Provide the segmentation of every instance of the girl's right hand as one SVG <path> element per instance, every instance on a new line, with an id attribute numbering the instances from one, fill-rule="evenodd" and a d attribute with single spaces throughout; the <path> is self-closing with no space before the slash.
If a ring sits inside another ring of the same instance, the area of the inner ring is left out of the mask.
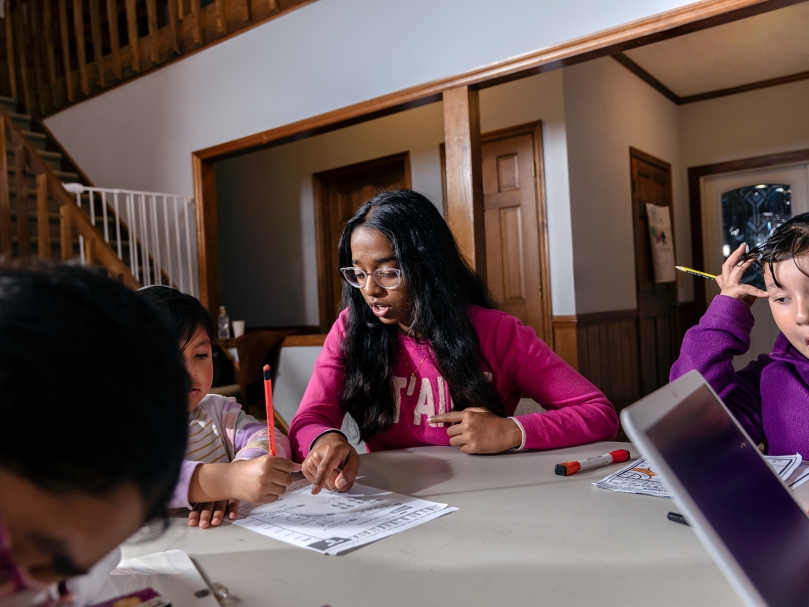
<path id="1" fill-rule="evenodd" d="M 744 284 L 741 281 L 745 272 L 755 261 L 755 259 L 751 259 L 739 265 L 739 260 L 746 250 L 746 245 L 742 244 L 732 253 L 724 263 L 722 267 L 722 274 L 716 277 L 716 281 L 721 290 L 721 295 L 727 296 L 742 301 L 750 308 L 758 298 L 764 298 L 768 297 L 768 293 L 752 285 Z"/>
<path id="2" fill-rule="evenodd" d="M 312 494 L 318 494 L 324 486 L 329 490 L 346 491 L 352 487 L 356 479 L 361 464 L 360 459 L 355 449 L 345 438 L 342 434 L 331 432 L 319 438 L 302 464 L 302 471 L 304 475 L 313 485 Z"/>
<path id="3" fill-rule="evenodd" d="M 233 499 L 261 504 L 274 502 L 279 496 L 283 494 L 292 481 L 290 474 L 300 471 L 301 465 L 280 457 L 268 455 L 248 460 L 236 460 L 228 465 L 228 494 Z"/>

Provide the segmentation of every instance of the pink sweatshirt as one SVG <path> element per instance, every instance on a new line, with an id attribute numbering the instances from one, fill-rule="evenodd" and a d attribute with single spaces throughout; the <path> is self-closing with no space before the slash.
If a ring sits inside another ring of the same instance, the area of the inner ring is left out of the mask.
<path id="1" fill-rule="evenodd" d="M 515 317 L 500 311 L 469 306 L 468 313 L 478 334 L 482 353 L 491 366 L 493 380 L 508 415 L 513 414 L 523 394 L 528 395 L 548 411 L 541 413 L 532 413 L 515 417 L 523 431 L 524 439 L 521 449 L 549 449 L 614 438 L 618 428 L 618 419 L 613 406 L 601 392 L 554 353 L 535 333 L 533 329 L 525 326 Z M 413 338 L 399 335 L 399 354 L 394 366 L 392 388 L 397 409 L 393 427 L 366 440 L 369 451 L 373 451 L 431 445 L 450 445 L 445 425 L 427 423 L 429 417 L 452 409 L 448 386 L 438 370 L 430 346 Z M 345 379 L 340 350 L 348 311 L 344 310 L 329 332 L 298 411 L 291 424 L 289 435 L 295 459 L 301 462 L 308 454 L 312 441 L 327 429 L 340 429 L 344 415 L 339 402 Z M 415 368 L 416 382 L 410 379 Z"/>

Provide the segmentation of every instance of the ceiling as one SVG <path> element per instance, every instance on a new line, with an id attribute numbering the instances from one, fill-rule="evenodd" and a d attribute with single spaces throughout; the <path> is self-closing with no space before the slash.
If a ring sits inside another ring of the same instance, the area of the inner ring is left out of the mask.
<path id="1" fill-rule="evenodd" d="M 809 71 L 809 1 L 796 5 L 627 51 L 623 53 L 679 97 L 683 97 L 725 89 Z"/>

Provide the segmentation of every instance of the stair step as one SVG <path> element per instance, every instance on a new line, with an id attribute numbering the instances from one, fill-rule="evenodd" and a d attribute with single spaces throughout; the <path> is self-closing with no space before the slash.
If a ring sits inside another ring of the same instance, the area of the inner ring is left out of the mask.
<path id="1" fill-rule="evenodd" d="M 17 100 L 12 97 L 0 96 L 0 103 L 7 111 L 16 113 L 18 110 L 18 105 Z"/>
<path id="2" fill-rule="evenodd" d="M 50 223 L 58 223 L 60 219 L 60 214 L 57 212 L 49 211 L 48 216 Z M 97 214 L 96 218 L 96 226 L 103 234 L 103 224 L 104 222 L 102 214 Z M 36 207 L 31 207 L 29 202 L 29 221 L 37 221 Z M 16 221 L 17 215 L 17 209 L 12 207 L 10 210 L 10 216 L 12 221 Z M 108 214 L 107 221 L 108 225 L 113 228 L 115 220 L 114 215 Z M 112 228 L 110 230 L 110 237 L 113 238 Z M 36 198 L 36 196 L 29 196 L 29 198 Z M 124 240 L 121 244 L 129 242 Z M 85 209 L 85 215 L 87 212 Z"/>
<path id="3" fill-rule="evenodd" d="M 39 150 L 38 153 L 46 163 L 52 170 L 57 171 L 61 169 L 61 163 L 63 155 L 61 153 L 42 150 Z M 7 155 L 9 166 L 13 166 L 15 161 L 15 152 L 12 150 L 8 150 Z"/>
<path id="4" fill-rule="evenodd" d="M 31 115 L 25 114 L 21 114 L 14 112 L 9 112 L 10 118 L 11 116 L 13 122 L 22 130 L 30 131 L 32 118 Z"/>
<path id="5" fill-rule="evenodd" d="M 38 150 L 45 150 L 48 138 L 48 136 L 44 133 L 39 133 L 26 130 L 22 130 L 23 134 L 28 141 Z M 0 99 L 1 100 L 4 98 L 0 97 Z"/>

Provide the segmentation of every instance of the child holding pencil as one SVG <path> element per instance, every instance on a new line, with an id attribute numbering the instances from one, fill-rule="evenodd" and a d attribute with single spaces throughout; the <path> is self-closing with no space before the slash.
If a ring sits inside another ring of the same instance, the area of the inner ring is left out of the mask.
<path id="1" fill-rule="evenodd" d="M 484 283 L 464 261 L 450 230 L 434 205 L 422 195 L 411 190 L 385 191 L 363 205 L 345 227 L 339 243 L 340 270 L 343 276 L 343 310 L 329 333 L 302 402 L 289 430 L 294 453 L 316 492 L 323 488 L 346 490 L 354 483 L 360 463 L 356 452 L 339 429 L 346 413 L 350 413 L 370 451 L 430 445 L 453 445 L 465 453 L 495 453 L 512 449 L 548 449 L 613 438 L 619 425 L 615 410 L 604 395 L 560 358 L 515 317 L 497 310 Z M 513 416 L 523 393 L 540 403 L 548 412 Z"/>
<path id="2" fill-rule="evenodd" d="M 809 306 L 809 212 L 794 217 L 774 230 L 765 242 L 747 253 L 743 244 L 728 257 L 716 279 L 721 290 L 697 325 L 688 330 L 683 341 L 680 356 L 673 366 L 669 377 L 673 380 L 696 368 L 702 374 L 727 405 L 754 441 L 764 443 L 769 455 L 799 454 L 809 459 Z M 739 372 L 734 371 L 733 357 L 748 352 L 754 319 L 750 308 L 758 298 L 767 298 L 774 320 L 780 331 L 771 352 L 762 354 Z M 759 264 L 763 273 L 766 291 L 741 282 L 743 274 L 754 263 Z"/>
<path id="3" fill-rule="evenodd" d="M 137 293 L 153 307 L 171 329 L 180 347 L 192 383 L 188 396 L 189 425 L 185 459 L 170 507 L 190 508 L 189 525 L 205 528 L 219 525 L 227 514 L 231 520 L 236 518 L 239 500 L 257 503 L 274 502 L 291 482 L 290 474 L 300 470 L 300 466 L 291 462 L 291 451 L 287 437 L 275 428 L 276 456 L 270 455 L 267 426 L 245 413 L 234 399 L 208 393 L 212 385 L 214 372 L 212 355 L 213 323 L 208 313 L 197 299 L 170 287 L 157 285 L 140 289 Z"/>

